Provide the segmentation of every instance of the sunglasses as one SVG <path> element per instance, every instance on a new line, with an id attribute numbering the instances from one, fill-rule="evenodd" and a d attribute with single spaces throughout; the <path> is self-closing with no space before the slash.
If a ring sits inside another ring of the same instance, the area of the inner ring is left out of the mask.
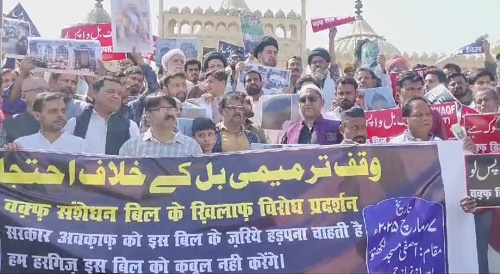
<path id="1" fill-rule="evenodd" d="M 307 103 L 305 102 L 308 101 L 312 103 L 316 102 L 321 97 L 313 95 L 307 95 L 309 96 L 304 96 L 299 98 L 299 102 L 303 103 Z"/>

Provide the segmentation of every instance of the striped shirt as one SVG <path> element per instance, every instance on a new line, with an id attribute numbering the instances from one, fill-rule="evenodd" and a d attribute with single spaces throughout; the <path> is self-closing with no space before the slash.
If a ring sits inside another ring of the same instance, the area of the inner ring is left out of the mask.
<path id="1" fill-rule="evenodd" d="M 183 157 L 203 154 L 201 147 L 194 139 L 184 135 L 179 132 L 175 133 L 174 138 L 166 142 L 160 142 L 153 137 L 150 128 L 141 136 L 130 139 L 121 146 L 119 153 L 120 156 L 138 157 Z"/>

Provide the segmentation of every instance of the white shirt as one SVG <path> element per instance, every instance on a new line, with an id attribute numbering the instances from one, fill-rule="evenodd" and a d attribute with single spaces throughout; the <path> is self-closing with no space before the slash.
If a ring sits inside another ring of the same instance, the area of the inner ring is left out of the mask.
<path id="1" fill-rule="evenodd" d="M 95 154 L 99 154 L 104 155 L 106 150 L 107 122 L 108 121 L 101 117 L 98 113 L 93 110 L 90 120 L 85 138 L 89 146 L 90 151 L 89 153 Z M 140 132 L 138 126 L 134 121 L 130 120 L 130 125 L 129 130 L 130 138 L 134 138 L 140 136 Z M 73 134 L 75 129 L 76 123 L 76 118 L 72 118 L 66 123 L 65 129 L 69 134 Z"/>
<path id="2" fill-rule="evenodd" d="M 39 132 L 34 134 L 18 138 L 14 142 L 24 149 L 33 150 L 42 150 L 54 152 L 75 153 L 90 153 L 89 147 L 86 141 L 79 137 L 70 134 L 66 132 L 63 132 L 58 139 L 51 143 Z"/>

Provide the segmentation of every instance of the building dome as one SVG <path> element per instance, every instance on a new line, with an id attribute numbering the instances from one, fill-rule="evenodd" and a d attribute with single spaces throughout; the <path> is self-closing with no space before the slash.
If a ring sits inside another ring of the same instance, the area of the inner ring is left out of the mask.
<path id="1" fill-rule="evenodd" d="M 280 9 L 276 14 L 275 17 L 278 18 L 284 18 L 286 17 L 284 12 Z"/>
<path id="2" fill-rule="evenodd" d="M 190 14 L 191 12 L 190 8 L 188 6 L 184 6 L 181 11 L 181 14 Z"/>
<path id="3" fill-rule="evenodd" d="M 222 4 L 221 3 L 221 8 L 223 8 L 227 10 L 234 8 L 238 10 L 240 10 L 249 9 L 247 3 L 244 1 L 246 0 L 224 0 Z"/>
<path id="4" fill-rule="evenodd" d="M 297 18 L 298 17 L 296 13 L 292 10 L 287 14 L 287 18 Z"/>
<path id="5" fill-rule="evenodd" d="M 239 15 L 240 11 L 239 10 L 235 8 L 231 8 L 228 13 L 228 15 L 233 16 L 235 16 Z"/>
<path id="6" fill-rule="evenodd" d="M 208 15 L 212 15 L 216 12 L 215 11 L 212 7 L 208 7 L 205 11 L 205 14 Z"/>
<path id="7" fill-rule="evenodd" d="M 89 13 L 86 17 L 86 18 L 85 22 L 89 24 L 98 24 L 107 23 L 111 22 L 111 17 L 107 11 L 104 8 L 101 2 L 104 0 L 96 0 L 95 6 L 94 7 Z"/>
<path id="8" fill-rule="evenodd" d="M 241 14 L 246 15 L 252 15 L 252 11 L 249 9 L 243 9 L 242 11 L 241 9 Z"/>
<path id="9" fill-rule="evenodd" d="M 262 12 L 261 11 L 257 9 L 257 11 L 256 9 L 253 13 L 253 15 L 258 17 L 262 17 Z"/>
<path id="10" fill-rule="evenodd" d="M 176 7 L 170 7 L 169 12 L 172 13 L 179 13 L 179 9 Z"/>
<path id="11" fill-rule="evenodd" d="M 378 41 L 380 47 L 381 53 L 385 55 L 389 59 L 396 55 L 401 55 L 401 53 L 394 45 L 389 42 L 384 38 L 376 33 L 374 31 L 371 27 L 362 17 L 358 16 L 352 24 L 351 28 L 348 35 L 340 38 L 335 41 L 335 51 L 339 53 L 343 53 L 354 57 L 354 53 L 357 41 L 365 39 L 375 40 Z"/>
<path id="12" fill-rule="evenodd" d="M 269 9 L 268 8 L 264 14 L 264 17 L 267 18 L 273 18 L 274 16 L 273 12 Z"/>
<path id="13" fill-rule="evenodd" d="M 222 7 L 215 13 L 218 15 L 227 15 L 228 11 L 228 10 Z"/>
<path id="14" fill-rule="evenodd" d="M 199 15 L 203 14 L 203 10 L 202 8 L 198 6 L 199 7 L 196 7 L 193 11 L 193 13 Z"/>

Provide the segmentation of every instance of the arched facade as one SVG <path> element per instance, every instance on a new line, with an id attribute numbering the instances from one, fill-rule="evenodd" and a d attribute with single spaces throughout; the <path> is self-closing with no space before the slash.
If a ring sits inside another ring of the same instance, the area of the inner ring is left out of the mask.
<path id="1" fill-rule="evenodd" d="M 200 47 L 206 47 L 217 48 L 219 39 L 238 45 L 243 45 L 240 26 L 239 11 L 235 9 L 231 9 L 227 10 L 222 8 L 217 11 L 211 8 L 204 10 L 198 7 L 192 10 L 188 7 L 180 9 L 176 7 L 172 7 L 163 13 L 164 21 L 159 23 L 163 25 L 163 33 L 159 33 L 159 37 L 198 37 L 200 41 Z M 294 55 L 301 56 L 301 19 L 295 12 L 291 11 L 287 14 L 280 10 L 275 14 L 269 10 L 264 13 L 264 16 L 260 10 L 252 11 L 245 9 L 240 12 L 251 13 L 259 17 L 264 27 L 264 31 L 266 35 L 273 35 L 279 41 L 280 51 L 278 63 L 280 67 L 284 67 L 287 58 Z M 199 60 L 203 51 L 199 50 Z"/>

